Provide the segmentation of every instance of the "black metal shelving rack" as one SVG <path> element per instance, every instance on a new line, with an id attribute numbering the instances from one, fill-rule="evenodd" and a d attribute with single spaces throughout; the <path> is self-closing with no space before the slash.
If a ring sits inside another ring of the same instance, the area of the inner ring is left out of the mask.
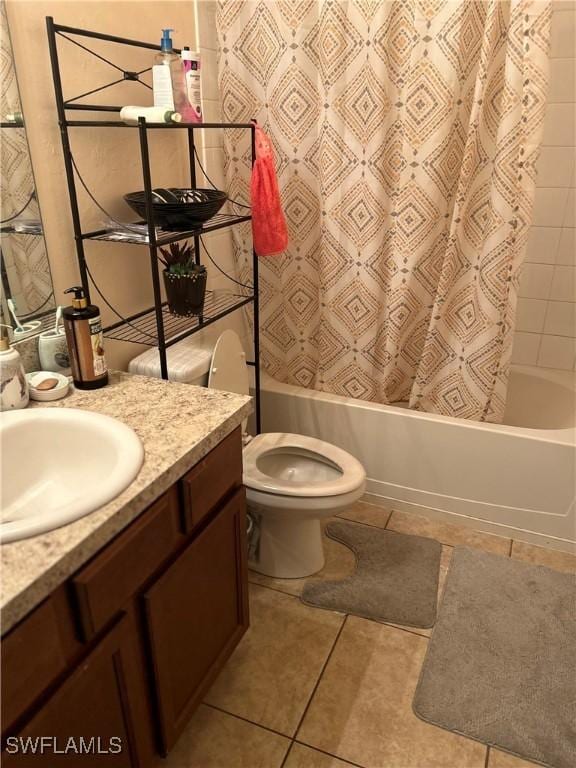
<path id="1" fill-rule="evenodd" d="M 255 158 L 255 123 L 200 123 L 148 124 L 140 117 L 137 126 L 128 125 L 119 120 L 69 119 L 68 111 L 118 114 L 122 106 L 89 104 L 79 101 L 85 97 L 126 80 L 144 82 L 139 78 L 151 68 L 135 72 L 125 70 L 91 50 L 85 42 L 80 43 L 75 38 L 92 39 L 152 50 L 161 50 L 159 45 L 58 24 L 50 16 L 46 20 L 50 56 L 76 247 L 79 272 L 83 288 L 89 298 L 91 282 L 86 260 L 85 243 L 91 240 L 114 242 L 118 245 L 130 244 L 130 240 L 118 241 L 111 237 L 112 230 L 106 229 L 83 231 L 79 211 L 73 155 L 71 150 L 69 128 L 120 129 L 137 130 L 139 139 L 148 226 L 148 243 L 154 302 L 150 308 L 121 319 L 103 329 L 105 337 L 159 347 L 161 378 L 168 379 L 166 351 L 169 347 L 246 305 L 253 304 L 253 330 L 254 360 L 247 363 L 254 368 L 256 432 L 261 431 L 260 398 L 259 290 L 257 255 L 252 251 L 253 280 L 251 293 L 247 295 L 207 290 L 202 316 L 182 317 L 172 315 L 162 300 L 160 282 L 160 262 L 157 255 L 157 248 L 179 240 L 190 238 L 194 240 L 196 262 L 201 260 L 200 238 L 203 234 L 251 220 L 251 215 L 218 214 L 210 219 L 201 227 L 186 231 L 170 232 L 159 231 L 153 224 L 151 167 L 148 146 L 148 130 L 187 130 L 191 187 L 196 187 L 195 132 L 199 130 L 222 129 L 245 129 L 251 131 L 252 164 Z M 109 64 L 118 71 L 117 80 L 69 99 L 64 99 L 58 51 L 58 37 L 62 37 Z M 141 240 L 132 241 L 141 245 Z"/>

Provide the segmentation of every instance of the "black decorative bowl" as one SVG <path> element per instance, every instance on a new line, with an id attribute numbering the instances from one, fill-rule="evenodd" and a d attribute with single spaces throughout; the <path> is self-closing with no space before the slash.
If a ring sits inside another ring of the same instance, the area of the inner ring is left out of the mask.
<path id="1" fill-rule="evenodd" d="M 167 189 L 159 188 L 152 191 L 152 204 L 154 225 L 167 229 L 189 229 L 199 226 L 217 214 L 227 199 L 227 195 L 222 191 L 210 189 L 187 189 L 173 188 Z M 139 191 L 124 195 L 124 199 L 128 204 L 142 219 L 146 220 L 146 214 L 145 191 Z"/>

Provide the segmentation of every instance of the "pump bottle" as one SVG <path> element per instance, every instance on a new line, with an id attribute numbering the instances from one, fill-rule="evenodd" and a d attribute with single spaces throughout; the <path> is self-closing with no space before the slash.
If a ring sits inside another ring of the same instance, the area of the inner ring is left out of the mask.
<path id="1" fill-rule="evenodd" d="M 105 386 L 108 382 L 108 374 L 106 362 L 104 355 L 102 327 L 99 308 L 89 304 L 82 287 L 73 287 L 66 290 L 65 293 L 73 293 L 72 305 L 63 309 L 63 322 L 65 330 L 74 384 L 76 388 L 86 390 L 99 388 Z"/>
<path id="2" fill-rule="evenodd" d="M 162 30 L 163 35 L 160 43 L 161 51 L 155 55 L 152 70 L 154 107 L 163 107 L 183 115 L 188 111 L 189 107 L 185 88 L 183 63 L 180 57 L 173 49 L 172 39 L 170 35 L 172 29 L 167 28 Z"/>

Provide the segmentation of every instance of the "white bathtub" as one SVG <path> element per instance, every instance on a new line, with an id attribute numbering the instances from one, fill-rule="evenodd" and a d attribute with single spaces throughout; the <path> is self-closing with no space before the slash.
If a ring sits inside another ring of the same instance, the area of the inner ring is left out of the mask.
<path id="1" fill-rule="evenodd" d="M 493 425 L 412 411 L 402 406 L 385 406 L 281 384 L 264 375 L 262 387 L 263 427 L 265 431 L 295 432 L 313 436 L 334 443 L 356 456 L 365 466 L 368 478 L 367 491 L 374 503 L 466 525 L 478 529 L 568 551 L 576 551 L 576 521 L 575 498 L 576 476 L 576 393 L 573 373 L 517 366 L 511 374 L 505 424 Z"/>

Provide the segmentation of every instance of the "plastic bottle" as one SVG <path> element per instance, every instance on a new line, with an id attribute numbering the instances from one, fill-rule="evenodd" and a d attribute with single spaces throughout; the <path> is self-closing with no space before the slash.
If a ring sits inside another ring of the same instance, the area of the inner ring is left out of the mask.
<path id="1" fill-rule="evenodd" d="M 167 28 L 162 30 L 163 34 L 160 44 L 162 50 L 155 55 L 152 69 L 154 105 L 156 107 L 163 107 L 181 114 L 185 112 L 188 107 L 184 81 L 184 70 L 181 58 L 173 49 L 172 40 L 170 35 L 171 29 Z"/>
<path id="2" fill-rule="evenodd" d="M 184 74 L 187 100 L 190 108 L 187 115 L 188 121 L 195 122 L 202 122 L 201 91 L 201 76 L 200 72 L 201 64 L 200 54 L 190 50 L 189 46 L 185 46 L 181 53 L 184 70 Z"/>
<path id="3" fill-rule="evenodd" d="M 181 122 L 182 118 L 181 114 L 165 107 L 124 106 L 120 112 L 120 117 L 122 121 L 128 124 L 138 124 L 138 118 L 144 116 L 146 123 L 177 123 Z"/>
<path id="4" fill-rule="evenodd" d="M 106 361 L 104 356 L 102 327 L 99 308 L 94 305 L 88 305 L 82 286 L 66 289 L 65 293 L 74 292 L 74 297 L 70 306 L 63 309 L 63 322 L 65 330 L 74 384 L 77 389 L 95 389 L 105 386 L 108 382 L 108 375 Z"/>

